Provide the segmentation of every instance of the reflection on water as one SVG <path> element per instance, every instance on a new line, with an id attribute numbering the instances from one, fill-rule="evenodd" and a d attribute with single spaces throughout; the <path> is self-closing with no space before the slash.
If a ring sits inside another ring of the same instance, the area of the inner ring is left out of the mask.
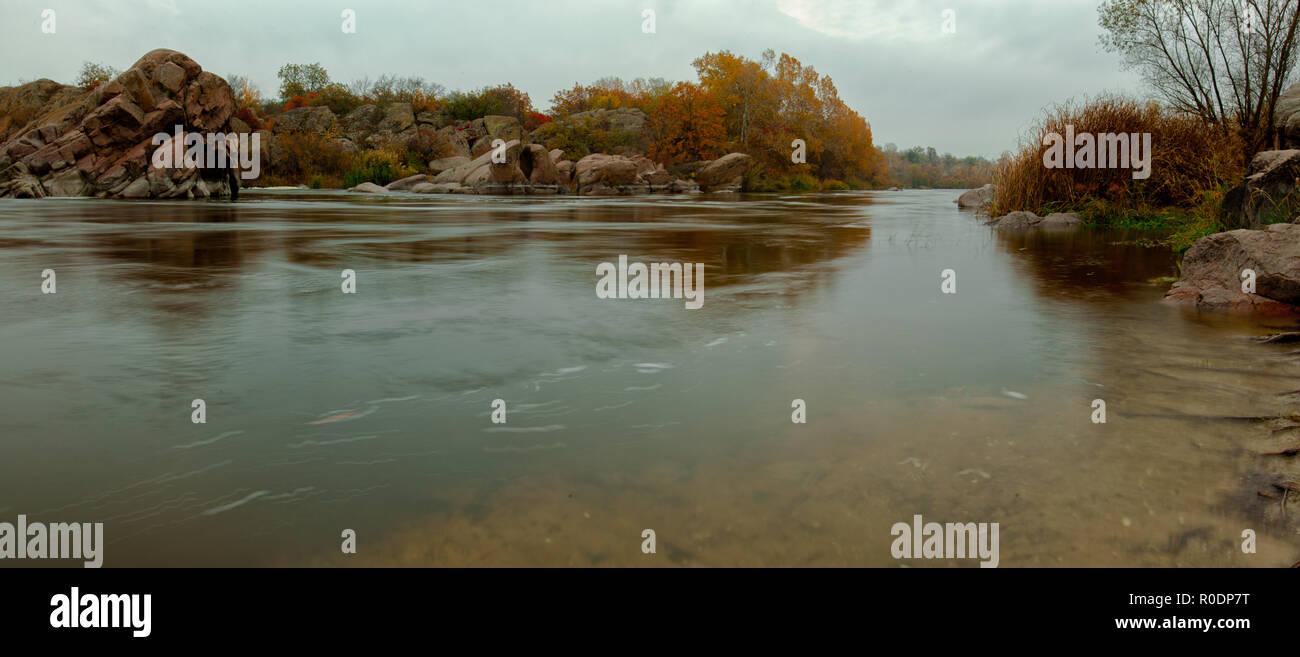
<path id="1" fill-rule="evenodd" d="M 81 200 L 9 201 L 0 207 L 0 437 L 0 520 L 23 513 L 35 520 L 105 522 L 106 565 L 893 565 L 890 526 L 912 519 L 1000 523 L 1001 565 L 1278 566 L 1300 559 L 1300 523 L 1259 493 L 1295 469 L 1286 459 L 1258 455 L 1300 442 L 1285 420 L 1254 420 L 1296 413 L 1298 361 L 1290 348 L 1252 343 L 1247 336 L 1290 328 L 1193 315 L 1158 302 L 1177 266 L 1169 251 L 1142 246 L 1141 236 L 1107 232 L 997 234 L 952 207 L 952 192 L 853 193 L 739 198 L 510 199 L 253 192 L 236 203 L 110 203 Z M 635 261 L 705 263 L 705 306 L 693 312 L 676 301 L 596 299 L 595 266 L 621 255 Z M 1239 536 L 1247 527 L 1259 533 L 1259 555 L 1242 555 Z M 56 269 L 58 294 L 40 295 L 41 270 Z M 358 272 L 357 295 L 339 292 L 343 269 Z M 338 550 L 345 527 L 359 535 L 356 556 Z M 641 554 L 641 531 L 657 531 L 659 553 Z M 940 293 L 940 271 L 957 272 L 957 294 Z M 807 401 L 808 424 L 791 423 L 793 399 Z M 207 424 L 192 425 L 190 401 L 207 403 Z M 508 424 L 489 421 L 497 398 L 507 402 Z M 1107 423 L 1091 422 L 1097 398 L 1107 403 Z M 971 566 L 974 562 L 912 561 L 908 565 Z"/>

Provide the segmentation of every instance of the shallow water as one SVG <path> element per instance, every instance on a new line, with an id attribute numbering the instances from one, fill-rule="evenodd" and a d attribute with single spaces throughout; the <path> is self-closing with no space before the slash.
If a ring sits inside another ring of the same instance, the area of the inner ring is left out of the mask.
<path id="1" fill-rule="evenodd" d="M 1293 464 L 1257 453 L 1300 444 L 1285 424 L 1226 419 L 1297 413 L 1300 363 L 1290 347 L 1256 344 L 1247 337 L 1295 327 L 1191 314 L 1159 302 L 1177 268 L 1171 252 L 1117 232 L 998 234 L 955 208 L 951 191 L 751 196 L 723 202 L 698 198 L 544 199 L 409 196 L 378 198 L 331 192 L 249 192 L 237 204 L 73 200 L 5 201 L 0 213 L 0 520 L 104 522 L 107 565 L 756 565 L 973 566 L 975 561 L 894 560 L 890 527 L 920 514 L 929 522 L 999 522 L 1001 566 L 1280 566 L 1300 559 L 1299 511 L 1257 495 Z M 705 304 L 688 311 L 681 300 L 605 300 L 595 297 L 596 264 L 624 254 L 632 261 L 705 263 Z M 1241 553 L 1242 530 L 1259 533 L 1258 554 Z M 56 270 L 57 294 L 41 295 L 41 271 Z M 357 554 L 342 555 L 340 532 L 357 531 Z M 656 530 L 658 553 L 641 554 L 641 531 Z M 207 402 L 207 424 L 191 423 L 191 399 Z M 793 399 L 807 401 L 808 424 L 791 423 Z M 344 268 L 358 273 L 357 294 L 339 291 Z M 507 403 L 508 423 L 491 423 L 492 399 Z M 956 272 L 956 294 L 940 292 L 945 268 Z M 1107 423 L 1091 421 L 1096 398 L 1106 401 Z"/>

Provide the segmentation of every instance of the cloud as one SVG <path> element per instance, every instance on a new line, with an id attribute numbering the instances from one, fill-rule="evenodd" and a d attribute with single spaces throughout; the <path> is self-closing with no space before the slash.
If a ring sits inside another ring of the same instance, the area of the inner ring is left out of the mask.
<path id="1" fill-rule="evenodd" d="M 923 6 L 915 0 L 901 0 L 885 3 L 874 0 L 780 0 L 778 7 L 780 12 L 794 19 L 804 27 L 832 37 L 850 39 L 927 40 L 939 37 L 941 15 L 931 8 Z"/>

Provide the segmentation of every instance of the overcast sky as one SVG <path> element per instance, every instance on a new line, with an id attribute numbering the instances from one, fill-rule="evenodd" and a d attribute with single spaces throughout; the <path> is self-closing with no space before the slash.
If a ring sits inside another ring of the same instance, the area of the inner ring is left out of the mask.
<path id="1" fill-rule="evenodd" d="M 1014 149 L 1026 125 L 1052 103 L 1109 92 L 1141 93 L 1140 81 L 1097 45 L 1096 0 L 220 0 L 4 0 L 4 20 L 0 22 L 0 85 L 46 77 L 70 84 L 86 59 L 124 69 L 151 49 L 163 47 L 183 51 L 210 72 L 246 75 L 273 97 L 277 88 L 276 71 L 285 62 L 322 64 L 336 81 L 386 74 L 423 77 L 455 90 L 512 82 L 544 110 L 555 91 L 606 76 L 695 80 L 691 60 L 706 52 L 726 49 L 756 60 L 765 48 L 788 53 L 834 79 L 841 97 L 871 123 L 877 145 L 932 146 L 942 152 L 990 156 Z M 350 8 L 357 12 L 357 33 L 343 34 L 341 12 Z M 944 9 L 956 10 L 956 33 L 942 33 Z M 55 10 L 56 33 L 42 33 L 42 11 Z M 644 10 L 655 10 L 655 34 L 642 33 Z"/>

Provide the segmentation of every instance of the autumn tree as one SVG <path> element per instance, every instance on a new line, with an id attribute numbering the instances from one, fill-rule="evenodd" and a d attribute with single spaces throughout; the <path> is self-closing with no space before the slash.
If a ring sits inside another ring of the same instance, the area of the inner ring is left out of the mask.
<path id="1" fill-rule="evenodd" d="M 279 69 L 277 75 L 281 83 L 279 93 L 282 100 L 288 100 L 296 96 L 305 96 L 311 93 L 317 93 L 325 89 L 330 83 L 329 75 L 325 69 L 318 63 L 310 64 L 286 64 Z"/>
<path id="2" fill-rule="evenodd" d="M 646 124 L 651 136 L 650 157 L 665 163 L 685 162 L 714 159 L 724 154 L 727 134 L 724 124 L 726 111 L 714 93 L 698 85 L 679 81 L 660 101 Z"/>
<path id="3" fill-rule="evenodd" d="M 657 101 L 672 90 L 673 85 L 661 78 L 641 78 L 628 82 L 616 77 L 604 77 L 589 85 L 576 84 L 570 89 L 557 92 L 551 100 L 552 112 L 557 115 L 565 115 L 598 109 L 639 108 L 649 113 Z"/>
<path id="4" fill-rule="evenodd" d="M 245 76 L 230 74 L 226 79 L 232 90 L 239 109 L 249 108 L 254 109 L 260 107 L 263 102 L 259 88 Z"/>

